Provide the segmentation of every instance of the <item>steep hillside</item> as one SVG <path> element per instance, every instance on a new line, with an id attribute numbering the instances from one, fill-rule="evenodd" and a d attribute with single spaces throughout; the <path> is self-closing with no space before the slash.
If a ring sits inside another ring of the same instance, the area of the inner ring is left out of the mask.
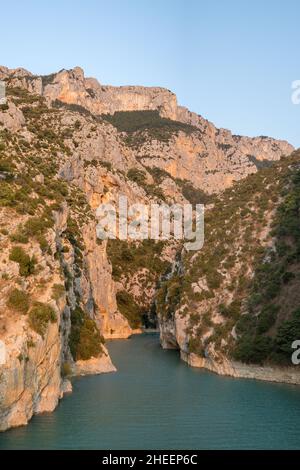
<path id="1" fill-rule="evenodd" d="M 212 209 L 206 214 L 205 245 L 199 253 L 182 251 L 180 261 L 174 274 L 167 282 L 163 282 L 157 294 L 157 302 L 162 342 L 165 347 L 179 347 L 183 358 L 191 364 L 231 375 L 247 376 L 300 383 L 300 374 L 291 362 L 292 342 L 300 337 L 299 306 L 299 195 L 300 153 L 296 152 L 290 157 L 286 158 L 269 168 L 264 169 L 240 182 L 217 197 Z M 265 365 L 265 370 L 250 366 L 245 368 L 242 364 Z"/>

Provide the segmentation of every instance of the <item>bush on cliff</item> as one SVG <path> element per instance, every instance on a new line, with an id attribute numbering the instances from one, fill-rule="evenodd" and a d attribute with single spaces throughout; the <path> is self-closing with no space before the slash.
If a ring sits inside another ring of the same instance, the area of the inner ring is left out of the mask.
<path id="1" fill-rule="evenodd" d="M 103 342 L 102 338 L 94 320 L 86 317 L 81 328 L 79 342 L 77 346 L 77 359 L 87 360 L 93 357 L 97 357 L 101 355 L 102 349 L 101 343 Z"/>
<path id="2" fill-rule="evenodd" d="M 146 177 L 145 172 L 139 169 L 135 168 L 132 168 L 128 170 L 127 175 L 128 179 L 129 179 L 134 182 L 135 182 L 140 185 L 142 185 L 145 183 L 145 179 Z"/>
<path id="3" fill-rule="evenodd" d="M 140 242 L 133 242 L 129 244 L 125 241 L 117 240 L 108 240 L 107 251 L 108 255 L 113 267 L 113 276 L 115 280 L 119 280 L 124 273 L 134 274 L 140 269 L 145 268 L 155 274 L 162 275 L 169 267 L 171 264 L 163 260 L 161 255 L 164 247 L 164 242 L 162 241 L 144 240 Z"/>
<path id="4" fill-rule="evenodd" d="M 17 262 L 19 265 L 19 274 L 22 276 L 26 277 L 34 273 L 34 272 L 36 261 L 34 257 L 31 257 L 27 254 L 26 253 L 22 247 L 16 246 L 17 247 L 13 247 L 10 253 L 9 259 L 12 261 Z"/>
<path id="5" fill-rule="evenodd" d="M 55 323 L 57 319 L 56 314 L 52 307 L 50 305 L 39 302 L 35 302 L 34 306 L 32 308 L 29 313 L 29 323 L 32 329 L 36 332 L 43 337 L 47 329 L 49 322 Z"/>
<path id="6" fill-rule="evenodd" d="M 71 313 L 71 331 L 69 339 L 69 347 L 74 360 L 87 360 L 93 357 L 99 357 L 102 353 L 102 344 L 104 340 L 99 331 L 95 321 L 87 316 L 78 305 Z"/>
<path id="7" fill-rule="evenodd" d="M 15 288 L 16 289 L 12 289 L 9 295 L 7 303 L 7 306 L 16 311 L 20 313 L 25 314 L 28 312 L 29 306 L 29 297 L 27 293 L 23 291 L 19 290 Z"/>
<path id="8" fill-rule="evenodd" d="M 5 206 L 11 207 L 15 205 L 15 194 L 12 187 L 8 182 L 2 181 L 1 180 L 0 189 L 0 206 L 4 207 Z"/>
<path id="9" fill-rule="evenodd" d="M 125 291 L 119 291 L 116 296 L 117 300 L 118 307 L 120 311 L 127 319 L 129 323 L 132 328 L 138 328 L 141 323 L 141 314 L 139 306 L 136 303 L 132 295 Z"/>
<path id="10" fill-rule="evenodd" d="M 54 284 L 52 288 L 52 298 L 57 301 L 63 296 L 64 296 L 66 291 L 64 286 L 60 284 Z"/>
<path id="11" fill-rule="evenodd" d="M 64 362 L 61 367 L 61 375 L 63 378 L 68 377 L 72 375 L 72 368 L 70 363 L 68 362 Z"/>
<path id="12" fill-rule="evenodd" d="M 191 337 L 189 340 L 188 345 L 188 349 L 190 353 L 193 353 L 199 356 L 204 358 L 205 356 L 205 349 L 200 339 L 195 337 Z"/>

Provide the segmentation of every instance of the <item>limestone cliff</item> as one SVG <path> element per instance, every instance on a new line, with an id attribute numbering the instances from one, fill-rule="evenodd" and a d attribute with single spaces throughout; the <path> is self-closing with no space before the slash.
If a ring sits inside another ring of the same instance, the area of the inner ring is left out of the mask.
<path id="1" fill-rule="evenodd" d="M 121 112 L 144 111 L 158 111 L 162 117 L 177 122 L 183 123 L 190 127 L 188 132 L 175 133 L 165 142 L 155 138 L 150 138 L 139 139 L 138 144 L 128 153 L 147 167 L 156 167 L 166 170 L 172 177 L 192 181 L 195 186 L 209 193 L 215 192 L 228 187 L 235 181 L 257 171 L 258 167 L 267 165 L 269 161 L 277 160 L 283 155 L 289 155 L 294 148 L 285 141 L 280 141 L 263 136 L 251 138 L 234 135 L 229 131 L 224 129 L 217 129 L 213 124 L 202 117 L 177 104 L 176 96 L 168 90 L 161 88 L 141 87 L 137 86 L 125 87 L 115 87 L 99 84 L 97 80 L 89 78 L 85 78 L 83 70 L 79 67 L 69 70 L 65 70 L 46 76 L 36 76 L 22 69 L 10 70 L 4 67 L 0 67 L 0 78 L 9 80 L 10 86 L 26 88 L 31 92 L 44 96 L 49 104 L 56 102 L 60 102 L 78 109 L 82 108 L 97 116 Z M 114 150 L 112 159 L 115 164 L 115 156 L 120 165 L 120 158 Z"/>
<path id="2" fill-rule="evenodd" d="M 66 237 L 68 209 L 64 207 L 54 214 L 54 223 L 52 228 L 46 231 L 44 240 L 40 238 L 26 239 L 25 231 L 21 233 L 22 228 L 30 226 L 26 215 L 12 216 L 10 208 L 1 209 L 1 258 L 0 262 L 2 278 L 0 282 L 1 302 L 0 338 L 5 347 L 5 355 L 0 367 L 1 374 L 0 385 L 0 431 L 11 427 L 26 424 L 33 414 L 48 411 L 53 411 L 64 392 L 72 390 L 67 375 L 108 372 L 115 370 L 103 345 L 100 357 L 88 360 L 75 360 L 70 353 L 69 341 L 70 337 L 72 311 L 76 308 L 78 293 L 82 294 L 82 304 L 90 302 L 87 293 L 92 291 L 93 282 L 101 280 L 101 272 L 98 279 L 88 267 L 83 275 L 71 274 L 71 270 L 79 270 L 75 261 L 74 250 L 67 252 L 72 260 L 69 264 L 68 277 L 70 284 L 66 286 L 66 264 L 62 257 L 62 245 L 66 246 Z M 48 320 L 43 318 L 50 309 L 54 316 Z M 22 250 L 17 257 L 12 256 L 13 250 Z M 86 310 L 92 318 L 96 316 L 86 306 Z M 45 252 L 45 240 L 48 247 Z M 96 298 L 94 304 L 98 305 Z"/>

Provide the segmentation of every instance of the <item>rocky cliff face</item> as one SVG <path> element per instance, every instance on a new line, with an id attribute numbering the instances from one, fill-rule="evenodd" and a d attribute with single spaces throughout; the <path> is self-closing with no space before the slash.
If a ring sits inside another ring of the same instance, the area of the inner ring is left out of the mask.
<path id="1" fill-rule="evenodd" d="M 49 257 L 44 256 L 38 244 L 34 240 L 28 246 L 28 256 L 35 256 L 39 264 L 39 273 L 30 278 L 19 278 L 19 271 L 18 264 L 9 259 L 12 246 L 8 235 L 14 232 L 19 223 L 23 222 L 24 217 L 13 218 L 10 209 L 1 209 L 1 271 L 2 275 L 1 284 L 1 331 L 0 336 L 5 345 L 5 355 L 1 365 L 0 396 L 0 429 L 3 430 L 15 425 L 26 424 L 34 412 L 51 411 L 56 407 L 58 400 L 62 395 L 65 385 L 60 372 L 64 345 L 63 332 L 64 326 L 63 313 L 66 307 L 66 300 L 63 295 L 55 301 L 51 295 L 53 285 L 62 281 L 57 262 Z M 20 295 L 20 299 L 16 301 L 15 297 L 17 292 L 30 292 L 37 301 L 46 303 L 53 308 L 57 321 L 49 325 L 42 337 L 30 328 L 25 314 L 27 307 L 28 297 Z M 49 243 L 55 246 L 55 230 L 49 232 Z"/>
<path id="2" fill-rule="evenodd" d="M 105 338 L 127 338 L 135 331 L 140 331 L 143 315 L 146 324 L 156 321 L 157 292 L 158 282 L 163 279 L 176 280 L 176 270 L 169 270 L 180 248 L 177 243 L 161 242 L 125 243 L 118 241 L 102 242 L 96 239 L 96 210 L 100 203 L 117 203 L 120 194 L 128 196 L 129 203 L 142 202 L 209 202 L 226 188 L 276 161 L 293 150 L 289 143 L 264 137 L 250 138 L 232 135 L 229 131 L 217 128 L 205 119 L 177 105 L 176 96 L 169 91 L 159 88 L 105 86 L 90 78 L 85 78 L 82 69 L 65 70 L 48 76 L 36 76 L 23 69 L 10 70 L 0 66 L 0 79 L 6 81 L 8 104 L 0 106 L 0 269 L 0 339 L 6 346 L 6 360 L 0 367 L 0 407 L 1 429 L 26 423 L 33 413 L 54 409 L 60 397 L 69 387 L 68 377 L 73 374 L 97 373 L 115 370 L 104 345 Z M 177 287 L 173 285 L 173 297 L 169 295 L 170 316 L 159 315 L 162 341 L 165 346 L 180 347 L 184 358 L 191 362 L 192 354 L 188 347 L 191 336 L 190 315 L 182 316 L 176 303 Z M 199 293 L 207 281 L 196 275 L 195 281 Z M 202 306 L 195 304 L 196 311 L 202 313 Z"/>
<path id="3" fill-rule="evenodd" d="M 257 171 L 257 168 L 279 159 L 283 155 L 289 155 L 294 148 L 286 142 L 264 137 L 251 138 L 233 135 L 230 131 L 223 129 L 218 129 L 211 123 L 200 116 L 178 105 L 176 96 L 168 90 L 160 88 L 149 88 L 136 86 L 126 87 L 116 87 L 100 85 L 96 79 L 85 78 L 83 70 L 79 67 L 69 70 L 63 70 L 57 73 L 41 77 L 33 75 L 23 69 L 9 70 L 1 66 L 0 71 L 0 79 L 8 79 L 11 86 L 25 88 L 31 92 L 44 96 L 49 104 L 58 101 L 74 107 L 82 107 L 94 115 L 113 114 L 117 112 L 148 111 L 158 111 L 162 117 L 191 126 L 188 133 L 184 132 L 175 133 L 165 142 L 160 139 L 141 139 L 135 148 L 131 148 L 134 158 L 139 160 L 144 166 L 163 168 L 175 178 L 186 179 L 193 182 L 195 186 L 210 193 L 218 191 L 230 186 L 233 182 Z"/>
<path id="4" fill-rule="evenodd" d="M 177 103 L 176 96 L 168 90 L 158 87 L 148 88 L 150 87 L 129 86 L 117 87 L 101 85 L 95 78 L 84 78 L 84 72 L 79 66 L 71 70 L 64 70 L 47 76 L 37 77 L 28 72 L 23 69 L 10 70 L 4 67 L 0 67 L 0 78 L 8 78 L 13 80 L 13 85 L 18 86 L 25 87 L 31 92 L 44 95 L 49 102 L 58 100 L 68 104 L 83 106 L 95 115 L 106 114 L 112 114 L 117 111 L 152 110 L 160 109 L 165 118 L 176 119 L 177 113 Z"/>
<path id="5" fill-rule="evenodd" d="M 2 278 L 0 282 L 1 302 L 0 337 L 5 346 L 5 355 L 0 367 L 1 372 L 0 389 L 0 430 L 26 424 L 33 414 L 54 410 L 64 393 L 72 390 L 68 377 L 73 374 L 82 375 L 92 373 L 110 372 L 115 370 L 104 346 L 99 357 L 77 361 L 70 353 L 70 333 L 72 329 L 72 313 L 76 308 L 78 295 L 81 295 L 81 302 L 92 318 L 98 318 L 94 311 L 88 308 L 94 283 L 106 278 L 101 271 L 97 276 L 87 264 L 84 274 L 78 274 L 74 248 L 62 254 L 62 247 L 66 248 L 66 235 L 68 215 L 68 208 L 64 205 L 61 210 L 53 214 L 53 227 L 44 234 L 48 249 L 45 253 L 45 241 L 39 238 L 22 239 L 21 227 L 29 227 L 30 218 L 22 214 L 12 217 L 12 209 L 6 208 L 1 210 L 1 258 L 0 262 Z M 53 313 L 53 319 L 43 319 L 47 312 L 46 305 Z M 94 303 L 94 309 L 99 308 L 102 303 L 96 297 Z M 13 250 L 22 249 L 17 258 L 12 256 Z M 85 249 L 90 250 L 92 241 L 88 239 L 89 244 Z M 66 276 L 71 284 L 66 286 Z M 33 272 L 28 272 L 31 266 Z"/>

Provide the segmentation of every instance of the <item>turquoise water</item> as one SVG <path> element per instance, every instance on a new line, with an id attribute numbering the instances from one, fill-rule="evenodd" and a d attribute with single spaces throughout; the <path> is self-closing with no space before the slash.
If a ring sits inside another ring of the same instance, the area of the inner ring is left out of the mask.
<path id="1" fill-rule="evenodd" d="M 160 348 L 157 334 L 149 334 L 109 343 L 109 350 L 119 372 L 75 379 L 73 383 L 73 393 L 64 398 L 55 412 L 34 417 L 28 426 L 11 430 L 0 435 L 0 449 L 236 449 L 300 449 L 300 387 L 220 377 L 211 373 L 191 368 L 180 360 L 177 351 L 165 351 Z"/>

